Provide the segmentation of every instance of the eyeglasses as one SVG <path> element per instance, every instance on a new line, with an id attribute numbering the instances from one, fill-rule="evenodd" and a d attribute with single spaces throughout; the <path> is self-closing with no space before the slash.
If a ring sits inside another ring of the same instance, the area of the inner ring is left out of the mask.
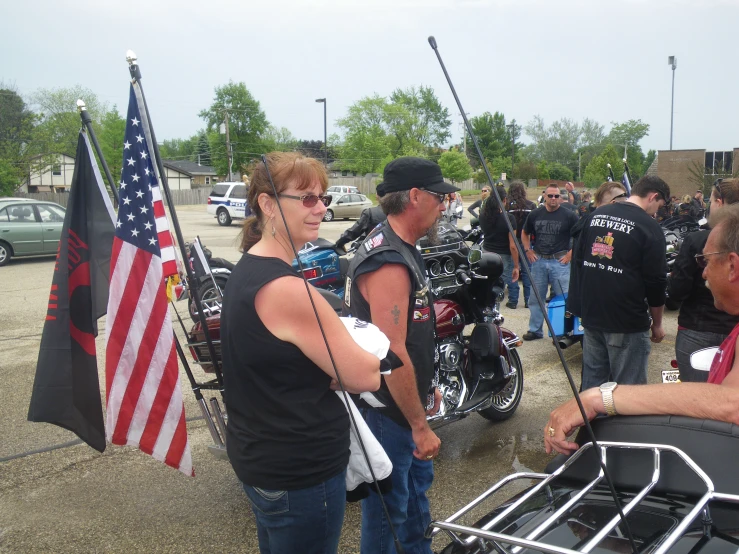
<path id="1" fill-rule="evenodd" d="M 720 186 L 723 180 L 723 178 L 719 178 L 714 181 L 713 186 L 714 189 L 716 194 L 717 199 L 723 199 L 723 197 Z"/>
<path id="2" fill-rule="evenodd" d="M 330 205 L 332 200 L 332 195 L 318 195 L 312 194 L 299 196 L 293 195 L 283 194 L 279 194 L 280 197 L 298 200 L 302 201 L 303 206 L 307 208 L 313 208 L 317 203 L 320 200 L 326 207 Z"/>
<path id="3" fill-rule="evenodd" d="M 663 201 L 665 205 L 666 203 L 667 205 L 668 201 L 665 195 L 662 191 L 655 191 Z"/>
<path id="4" fill-rule="evenodd" d="M 721 252 L 713 252 L 702 254 L 697 254 L 694 256 L 696 263 L 699 267 L 703 269 L 707 267 L 708 262 L 706 258 L 712 255 L 724 254 L 728 252 L 719 251 Z"/>
<path id="5" fill-rule="evenodd" d="M 547 194 L 547 197 L 551 199 L 552 198 L 560 198 L 560 194 Z"/>
<path id="6" fill-rule="evenodd" d="M 437 193 L 424 189 L 418 189 L 429 194 L 433 196 L 441 203 L 445 202 L 446 194 L 441 193 Z"/>
<path id="7" fill-rule="evenodd" d="M 484 193 L 488 193 L 488 195 L 491 191 L 488 189 L 482 189 L 483 190 L 480 192 Z"/>

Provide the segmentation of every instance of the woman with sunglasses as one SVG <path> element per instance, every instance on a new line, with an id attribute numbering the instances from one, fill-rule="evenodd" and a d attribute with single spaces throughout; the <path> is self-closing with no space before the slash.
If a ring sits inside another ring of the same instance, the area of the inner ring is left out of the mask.
<path id="1" fill-rule="evenodd" d="M 711 229 L 703 229 L 685 236 L 668 281 L 668 293 L 671 300 L 682 302 L 678 318 L 678 329 L 675 346 L 676 356 L 681 381 L 704 382 L 708 379 L 708 372 L 694 370 L 690 363 L 690 357 L 693 352 L 701 349 L 720 345 L 739 321 L 739 317 L 719 310 L 714 306 L 714 299 L 702 276 L 706 260 L 701 256 Z M 739 202 L 739 179 L 718 179 L 712 187 L 710 209 L 711 213 L 715 213 L 727 205 Z"/>
<path id="2" fill-rule="evenodd" d="M 323 553 L 336 552 L 343 521 L 346 493 L 345 478 L 349 457 L 350 431 L 347 410 L 336 393 L 336 375 L 303 280 L 292 267 L 293 251 L 318 238 L 319 227 L 331 198 L 323 195 L 327 187 L 327 175 L 321 162 L 295 153 L 271 153 L 267 158 L 277 198 L 261 161 L 252 168 L 248 199 L 254 215 L 245 220 L 241 240 L 243 255 L 231 275 L 221 317 L 221 330 L 225 400 L 228 415 L 227 454 L 252 506 L 256 518 L 260 551 L 273 554 L 299 552 Z M 353 393 L 376 390 L 380 384 L 380 360 L 357 345 L 326 300 L 312 286 L 308 287 L 345 389 Z"/>

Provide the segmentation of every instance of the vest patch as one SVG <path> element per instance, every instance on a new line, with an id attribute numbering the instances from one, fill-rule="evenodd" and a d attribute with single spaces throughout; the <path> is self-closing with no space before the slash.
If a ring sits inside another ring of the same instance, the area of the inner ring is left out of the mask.
<path id="1" fill-rule="evenodd" d="M 367 252 L 368 252 L 377 247 L 383 244 L 384 240 L 383 233 L 380 233 L 364 242 L 364 245 Z"/>
<path id="2" fill-rule="evenodd" d="M 348 309 L 351 307 L 351 293 L 352 279 L 348 275 L 345 279 L 344 298 L 344 302 Z"/>
<path id="3" fill-rule="evenodd" d="M 421 322 L 428 321 L 430 317 L 430 307 L 425 307 L 427 308 L 414 309 L 413 314 L 413 322 Z"/>

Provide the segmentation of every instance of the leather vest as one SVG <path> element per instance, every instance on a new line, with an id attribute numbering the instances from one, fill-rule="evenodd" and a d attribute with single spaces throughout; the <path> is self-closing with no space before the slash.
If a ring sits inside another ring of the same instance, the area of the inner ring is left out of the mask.
<path id="1" fill-rule="evenodd" d="M 368 259 L 383 252 L 392 251 L 399 254 L 408 270 L 411 283 L 411 292 L 408 311 L 406 318 L 407 322 L 406 348 L 415 371 L 419 399 L 423 406 L 427 406 L 427 397 L 434 378 L 434 367 L 435 347 L 433 298 L 428 286 L 424 266 L 421 259 L 414 246 L 409 245 L 400 239 L 386 221 L 369 233 L 352 260 L 346 277 L 343 310 L 343 315 L 350 315 L 371 323 L 370 306 L 360 293 L 355 278 L 363 273 L 361 266 Z M 380 389 L 373 393 L 363 393 L 357 405 L 376 408 L 402 426 L 409 428 L 409 424 L 394 401 L 383 377 Z"/>

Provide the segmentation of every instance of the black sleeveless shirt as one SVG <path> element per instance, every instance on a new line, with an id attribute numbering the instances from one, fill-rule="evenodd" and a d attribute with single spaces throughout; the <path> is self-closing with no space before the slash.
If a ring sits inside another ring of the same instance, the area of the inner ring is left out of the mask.
<path id="1" fill-rule="evenodd" d="M 349 456 L 349 421 L 346 409 L 334 391 L 329 390 L 330 377 L 309 359 L 294 344 L 280 340 L 269 331 L 258 317 L 254 304 L 257 293 L 266 283 L 284 276 L 299 276 L 293 268 L 280 259 L 256 256 L 245 253 L 230 276 L 221 316 L 221 334 L 226 407 L 228 415 L 226 447 L 230 461 L 239 479 L 249 485 L 272 490 L 294 490 L 314 486 L 337 475 L 347 467 Z"/>

